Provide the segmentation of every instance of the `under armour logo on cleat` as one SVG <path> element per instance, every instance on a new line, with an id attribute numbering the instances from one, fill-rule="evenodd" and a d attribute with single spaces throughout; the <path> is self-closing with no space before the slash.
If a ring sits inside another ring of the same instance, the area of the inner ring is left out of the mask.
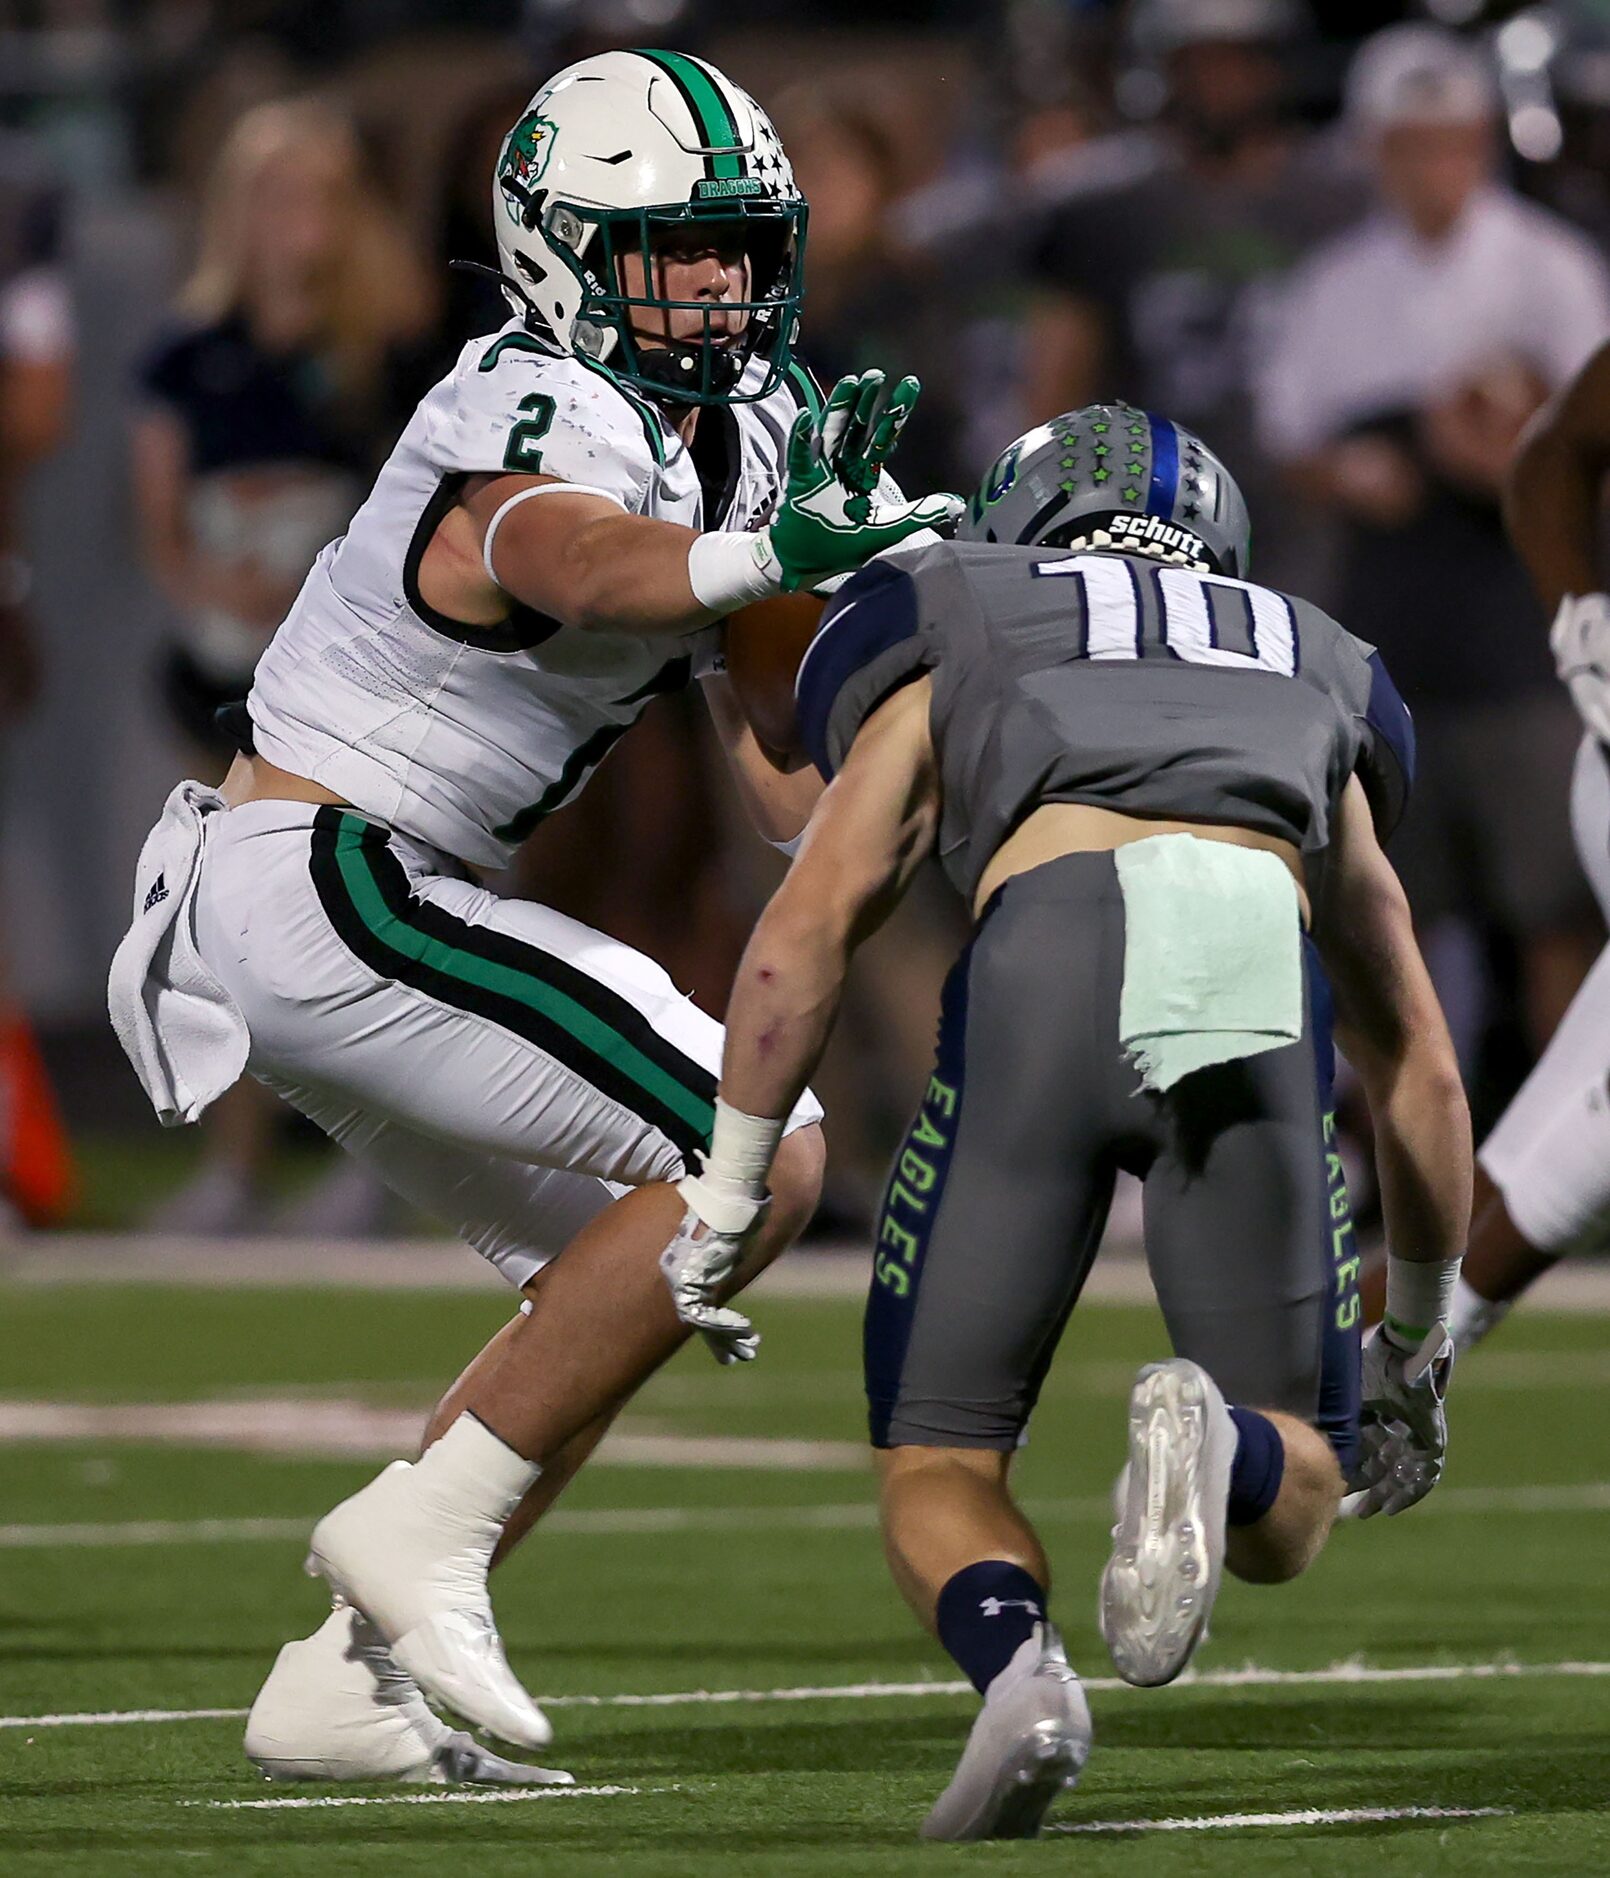
<path id="1" fill-rule="evenodd" d="M 1038 1617 L 1041 1613 L 1038 1603 L 1030 1599 L 1004 1600 L 990 1596 L 980 1601 L 980 1610 L 983 1615 L 990 1617 L 999 1616 L 1007 1608 L 1021 1608 L 1032 1613 Z"/>
<path id="2" fill-rule="evenodd" d="M 165 883 L 165 873 L 159 873 L 143 900 L 142 912 L 148 912 L 154 907 L 169 897 L 169 891 Z"/>

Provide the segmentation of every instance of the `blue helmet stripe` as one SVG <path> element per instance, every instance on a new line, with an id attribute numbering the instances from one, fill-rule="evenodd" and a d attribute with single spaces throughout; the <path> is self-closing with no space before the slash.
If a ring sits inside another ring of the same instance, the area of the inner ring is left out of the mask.
<path id="1" fill-rule="evenodd" d="M 1172 517 L 1177 496 L 1179 459 L 1178 434 L 1173 422 L 1146 412 L 1151 442 L 1151 472 L 1146 504 L 1146 513 L 1166 519 Z"/>

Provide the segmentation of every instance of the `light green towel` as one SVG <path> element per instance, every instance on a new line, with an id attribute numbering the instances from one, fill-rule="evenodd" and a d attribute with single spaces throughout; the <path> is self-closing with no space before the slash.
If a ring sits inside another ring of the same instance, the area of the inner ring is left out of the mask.
<path id="1" fill-rule="evenodd" d="M 1163 1092 L 1197 1069 L 1257 1054 L 1300 1040 L 1303 1024 L 1300 909 L 1293 877 L 1273 853 L 1175 833 L 1120 846 L 1113 855 L 1126 911 L 1125 965 L 1120 1008 L 1120 1040 L 1148 1088 Z"/>

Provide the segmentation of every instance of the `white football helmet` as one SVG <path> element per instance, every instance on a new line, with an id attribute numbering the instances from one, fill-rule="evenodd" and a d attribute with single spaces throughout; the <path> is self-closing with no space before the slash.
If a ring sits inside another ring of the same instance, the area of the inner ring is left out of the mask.
<path id="1" fill-rule="evenodd" d="M 530 330 L 567 352 L 593 359 L 641 390 L 685 404 L 742 402 L 765 396 L 781 381 L 791 359 L 802 289 L 806 210 L 775 128 L 751 98 L 712 66 L 684 54 L 653 50 L 606 52 L 569 66 L 539 90 L 504 142 L 494 178 L 494 214 L 504 291 Z M 711 332 L 711 302 L 676 302 L 648 296 L 655 231 L 697 220 L 742 223 L 751 273 L 750 300 L 721 304 L 748 316 L 741 333 Z M 701 311 L 704 337 L 691 341 L 644 340 L 632 331 L 632 314 L 640 309 Z M 627 297 L 618 262 L 628 251 L 642 256 L 646 297 Z M 760 383 L 738 393 L 738 380 L 756 356 L 768 362 Z"/>

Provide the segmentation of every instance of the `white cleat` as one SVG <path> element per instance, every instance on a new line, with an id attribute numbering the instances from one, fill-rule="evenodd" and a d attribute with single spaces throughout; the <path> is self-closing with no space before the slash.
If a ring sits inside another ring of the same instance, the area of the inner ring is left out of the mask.
<path id="1" fill-rule="evenodd" d="M 366 1615 L 382 1635 L 397 1666 L 413 1678 L 430 1699 L 499 1738 L 523 1748 L 544 1748 L 553 1738 L 549 1722 L 510 1669 L 491 1612 L 486 1576 L 502 1522 L 446 1520 L 428 1492 L 415 1486 L 415 1467 L 399 1460 L 324 1517 L 314 1529 L 305 1570 L 326 1580 L 334 1594 Z"/>
<path id="2" fill-rule="evenodd" d="M 414 1680 L 395 1664 L 377 1630 L 355 1611 L 339 1606 L 313 1636 L 284 1645 L 248 1716 L 244 1745 L 247 1756 L 270 1781 L 316 1780 L 447 1784 L 463 1782 L 516 1785 L 570 1785 L 573 1777 L 560 1771 L 507 1760 L 483 1749 L 466 1734 L 452 1731 L 430 1710 Z"/>
<path id="3" fill-rule="evenodd" d="M 1116 1485 L 1112 1552 L 1101 1585 L 1100 1626 L 1116 1669 L 1129 1684 L 1147 1687 L 1167 1684 L 1184 1669 L 1205 1632 L 1222 1575 L 1229 1482 L 1239 1436 L 1220 1391 L 1201 1367 L 1182 1358 L 1142 1368 L 1129 1398 L 1129 1460 Z"/>
<path id="4" fill-rule="evenodd" d="M 951 1783 L 935 1803 L 920 1831 L 928 1840 L 961 1841 L 1035 1837 L 1054 1798 L 1076 1783 L 1090 1753 L 1092 1738 L 1090 1714 L 1078 1677 L 1068 1664 L 1058 1632 L 1050 1624 L 1041 1624 L 990 1684 Z"/>

